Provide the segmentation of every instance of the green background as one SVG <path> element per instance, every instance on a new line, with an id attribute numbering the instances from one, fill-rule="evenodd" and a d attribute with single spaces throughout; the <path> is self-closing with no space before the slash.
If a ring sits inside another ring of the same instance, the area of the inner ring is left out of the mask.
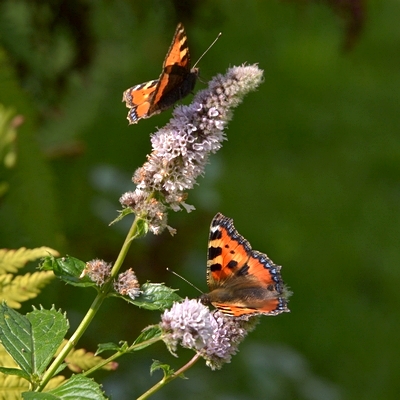
<path id="1" fill-rule="evenodd" d="M 223 36 L 200 62 L 202 82 L 236 64 L 257 63 L 265 72 L 265 80 L 257 92 L 249 94 L 236 112 L 227 132 L 228 140 L 220 152 L 211 158 L 205 174 L 186 202 L 196 207 L 195 213 L 169 213 L 169 224 L 178 230 L 176 237 L 151 235 L 133 243 L 125 266 L 134 268 L 140 281 L 164 282 L 179 289 L 180 296 L 197 297 L 199 293 L 164 270 L 171 267 L 205 291 L 206 253 L 209 223 L 218 211 L 234 219 L 236 227 L 254 246 L 283 266 L 281 275 L 294 293 L 289 304 L 292 313 L 265 318 L 240 347 L 240 353 L 220 371 L 211 371 L 201 361 L 187 373 L 188 380 L 176 380 L 153 397 L 159 399 L 396 399 L 400 390 L 399 376 L 400 192 L 400 3 L 396 0 L 364 2 L 366 21 L 361 36 L 350 51 L 344 52 L 345 22 L 325 3 L 262 1 L 73 1 L 3 1 L 0 5 L 0 102 L 24 117 L 25 122 L 18 130 L 18 166 L 1 174 L 11 187 L 0 200 L 0 247 L 14 248 L 46 245 L 83 260 L 99 258 L 114 262 L 132 218 L 109 228 L 108 223 L 116 217 L 121 193 L 135 188 L 129 178 L 151 150 L 149 135 L 171 118 L 171 110 L 133 126 L 127 125 L 125 104 L 120 102 L 124 89 L 158 76 L 177 22 L 185 23 L 193 62 L 222 30 Z M 107 394 L 118 400 L 136 398 L 160 379 L 160 373 L 148 376 L 153 358 L 169 363 L 178 370 L 193 354 L 180 350 L 178 360 L 169 355 L 161 343 L 121 359 L 119 371 L 97 375 Z M 98 342 L 132 341 L 146 325 L 159 322 L 159 313 L 142 311 L 113 299 L 106 303 L 80 344 L 93 352 Z M 53 305 L 67 311 L 73 331 L 96 294 L 92 291 L 73 288 L 54 281 L 33 304 Z M 198 82 L 195 90 L 203 89 L 206 83 Z"/>

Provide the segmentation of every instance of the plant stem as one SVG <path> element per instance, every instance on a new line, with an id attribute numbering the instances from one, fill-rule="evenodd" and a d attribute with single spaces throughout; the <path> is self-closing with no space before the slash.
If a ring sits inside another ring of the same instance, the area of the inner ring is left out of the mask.
<path id="1" fill-rule="evenodd" d="M 101 361 L 100 363 L 86 371 L 81 375 L 87 376 L 106 365 L 111 362 L 115 360 L 124 354 L 129 353 L 136 350 L 134 349 L 136 348 L 140 348 L 148 346 L 161 340 L 162 340 L 162 336 L 158 336 L 156 337 L 148 340 L 135 345 L 130 346 L 128 349 L 124 350 L 118 351 L 114 354 L 108 358 Z"/>
<path id="2" fill-rule="evenodd" d="M 168 383 L 181 375 L 194 365 L 200 358 L 200 356 L 197 352 L 196 355 L 186 364 L 177 371 L 171 375 L 168 376 L 164 376 L 164 378 L 143 394 L 139 397 L 138 396 L 137 400 L 144 400 L 148 398 L 159 390 Z"/>
<path id="3" fill-rule="evenodd" d="M 131 227 L 128 233 L 123 245 L 111 271 L 111 277 L 110 281 L 117 276 L 118 273 L 125 259 L 133 239 L 138 235 L 138 219 L 136 216 Z"/>
<path id="4" fill-rule="evenodd" d="M 86 330 L 96 314 L 104 300 L 107 296 L 113 281 L 122 265 L 133 239 L 137 236 L 137 218 L 135 218 L 122 247 L 115 263 L 112 269 L 109 281 L 108 281 L 97 295 L 85 316 L 76 330 L 61 351 L 47 370 L 43 376 L 41 382 L 36 391 L 42 391 L 48 382 L 56 372 L 59 367 L 70 352 L 77 344 L 80 338 Z"/>

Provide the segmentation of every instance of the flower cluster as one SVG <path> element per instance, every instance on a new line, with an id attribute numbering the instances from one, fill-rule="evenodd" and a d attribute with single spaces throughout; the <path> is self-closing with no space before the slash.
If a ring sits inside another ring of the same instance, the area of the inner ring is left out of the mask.
<path id="1" fill-rule="evenodd" d="M 111 264 L 99 259 L 95 259 L 86 263 L 86 267 L 82 272 L 81 277 L 87 275 L 94 282 L 99 286 L 102 286 L 107 280 L 110 276 L 111 270 Z"/>
<path id="2" fill-rule="evenodd" d="M 223 314 L 219 311 L 214 311 L 211 318 L 213 331 L 211 339 L 200 353 L 206 361 L 206 365 L 210 367 L 213 370 L 222 368 L 222 364 L 231 362 L 231 357 L 237 353 L 239 344 L 243 341 L 247 334 L 253 330 L 259 321 L 259 317 L 237 318 Z"/>
<path id="3" fill-rule="evenodd" d="M 190 300 L 186 298 L 182 303 L 174 303 L 170 310 L 166 310 L 162 316 L 160 326 L 164 334 L 163 339 L 171 353 L 175 355 L 178 343 L 181 343 L 182 347 L 198 350 L 203 349 L 211 337 L 212 333 L 212 329 L 209 309 L 197 300 Z"/>
<path id="4" fill-rule="evenodd" d="M 124 272 L 119 274 L 118 277 L 114 283 L 114 288 L 119 294 L 124 295 L 128 295 L 132 300 L 140 295 L 140 286 L 136 276 L 133 270 L 129 269 Z"/>
<path id="5" fill-rule="evenodd" d="M 194 207 L 185 203 L 187 196 L 186 191 L 193 188 L 198 177 L 204 174 L 204 170 L 210 154 L 217 152 L 226 138 L 224 130 L 228 122 L 232 117 L 232 109 L 241 103 L 244 96 L 249 92 L 256 89 L 262 80 L 262 72 L 257 65 L 230 68 L 225 75 L 218 75 L 210 81 L 208 88 L 197 93 L 191 105 L 175 107 L 172 120 L 166 125 L 151 136 L 152 152 L 143 166 L 136 170 L 133 177 L 133 181 L 136 185 L 136 190 L 122 195 L 120 201 L 123 206 L 132 208 L 134 212 L 147 220 L 151 231 L 157 234 L 167 227 L 167 214 L 168 208 L 178 212 L 183 206 L 189 213 Z"/>
<path id="6" fill-rule="evenodd" d="M 165 311 L 162 316 L 160 326 L 163 333 L 163 339 L 170 351 L 175 355 L 178 343 L 183 347 L 195 350 L 199 354 L 206 360 L 206 365 L 213 369 L 220 369 L 224 363 L 229 363 L 233 355 L 237 353 L 239 345 L 250 331 L 253 330 L 258 321 L 258 317 L 250 317 L 247 319 L 238 319 L 224 314 L 218 311 L 209 312 L 211 311 L 198 300 L 190 300 L 186 299 L 181 303 L 175 303 L 170 310 Z"/>

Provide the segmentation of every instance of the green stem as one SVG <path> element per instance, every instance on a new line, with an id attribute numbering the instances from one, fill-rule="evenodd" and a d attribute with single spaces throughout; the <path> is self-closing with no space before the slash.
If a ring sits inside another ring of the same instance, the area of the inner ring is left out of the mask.
<path id="1" fill-rule="evenodd" d="M 196 353 L 196 354 L 190 361 L 177 371 L 173 374 L 169 376 L 164 376 L 164 378 L 147 391 L 139 397 L 138 396 L 137 400 L 144 400 L 148 398 L 159 390 L 168 383 L 181 375 L 194 365 L 200 358 L 201 357 L 200 355 Z"/>
<path id="2" fill-rule="evenodd" d="M 160 336 L 153 338 L 135 345 L 130 346 L 127 350 L 125 350 L 119 351 L 114 354 L 108 358 L 101 361 L 100 363 L 86 371 L 81 375 L 87 376 L 91 374 L 97 370 L 101 368 L 107 364 L 115 360 L 124 354 L 131 352 L 135 350 L 135 348 L 140 348 L 145 347 L 157 342 L 158 341 L 162 340 L 162 339 L 163 338 Z"/>
<path id="3" fill-rule="evenodd" d="M 90 324 L 100 307 L 102 303 L 107 296 L 111 287 L 113 280 L 117 275 L 123 263 L 133 239 L 137 236 L 137 219 L 136 217 L 129 231 L 115 263 L 112 269 L 109 281 L 108 281 L 97 295 L 88 311 L 78 327 L 61 351 L 47 370 L 43 376 L 41 382 L 36 391 L 42 391 L 48 382 L 53 376 L 55 374 L 59 367 L 70 352 L 77 344 L 79 340 Z"/>
<path id="4" fill-rule="evenodd" d="M 132 225 L 129 231 L 115 263 L 111 271 L 111 275 L 110 284 L 111 286 L 112 281 L 117 275 L 125 259 L 133 239 L 135 239 L 138 235 L 139 234 L 137 224 L 138 226 L 138 219 L 137 216 L 134 220 Z"/>

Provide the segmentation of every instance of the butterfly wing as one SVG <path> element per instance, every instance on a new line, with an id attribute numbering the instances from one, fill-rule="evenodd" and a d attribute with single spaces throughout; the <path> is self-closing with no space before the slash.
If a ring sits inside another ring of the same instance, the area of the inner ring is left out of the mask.
<path id="1" fill-rule="evenodd" d="M 211 292 L 202 296 L 203 301 L 210 303 L 226 314 L 237 317 L 256 314 L 275 315 L 289 311 L 287 307 L 286 292 L 280 273 L 281 267 L 277 265 L 264 254 L 252 249 L 249 242 L 237 232 L 233 224 L 233 220 L 218 213 L 211 222 L 210 232 L 207 271 L 207 283 Z"/>
<path id="2" fill-rule="evenodd" d="M 178 23 L 173 39 L 163 64 L 163 69 L 159 79 L 150 81 L 139 85 L 134 86 L 124 91 L 122 101 L 126 101 L 126 106 L 130 108 L 127 118 L 130 124 L 136 123 L 143 118 L 148 118 L 170 107 L 176 102 L 188 95 L 194 88 L 198 74 L 198 68 L 190 69 L 190 55 L 187 40 L 187 36 L 183 24 Z"/>
<path id="3" fill-rule="evenodd" d="M 150 108 L 149 113 L 152 114 L 160 112 L 170 107 L 176 102 L 183 98 L 193 90 L 198 74 L 198 69 L 190 70 L 190 55 L 188 45 L 187 36 L 183 24 L 178 23 L 173 39 L 163 64 L 163 70 L 160 76 Z"/>
<path id="4" fill-rule="evenodd" d="M 142 118 L 147 118 L 150 107 L 152 103 L 152 99 L 156 89 L 159 80 L 157 79 L 131 87 L 123 92 L 123 96 L 122 101 L 125 101 L 128 108 L 130 108 L 127 118 L 130 124 L 136 123 Z"/>

